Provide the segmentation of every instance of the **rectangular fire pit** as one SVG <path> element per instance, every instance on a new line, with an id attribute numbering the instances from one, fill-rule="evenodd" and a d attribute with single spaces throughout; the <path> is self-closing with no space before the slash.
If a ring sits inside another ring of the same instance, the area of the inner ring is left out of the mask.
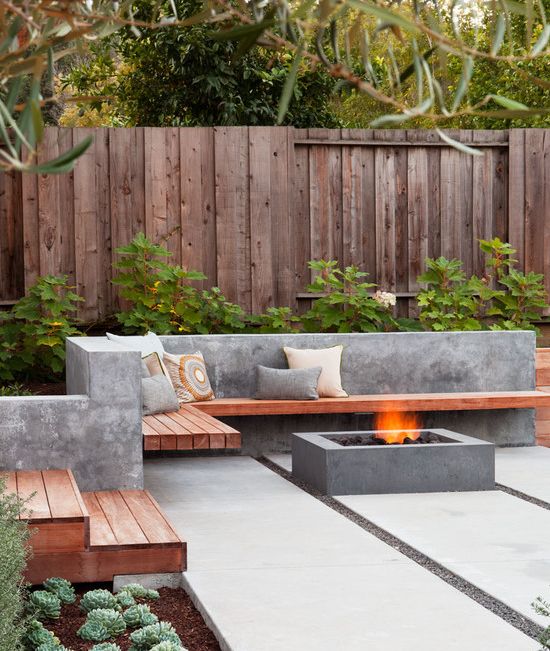
<path id="1" fill-rule="evenodd" d="M 443 429 L 433 429 L 420 432 L 424 443 L 381 445 L 342 445 L 337 441 L 344 438 L 348 444 L 351 437 L 357 436 L 366 442 L 380 432 L 294 433 L 292 440 L 292 472 L 294 477 L 305 482 L 326 495 L 377 494 L 492 490 L 495 486 L 495 457 L 494 444 Z"/>

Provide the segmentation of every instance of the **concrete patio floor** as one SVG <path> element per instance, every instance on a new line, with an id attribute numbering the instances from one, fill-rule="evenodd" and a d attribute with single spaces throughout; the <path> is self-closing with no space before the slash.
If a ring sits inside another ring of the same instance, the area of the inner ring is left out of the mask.
<path id="1" fill-rule="evenodd" d="M 344 517 L 256 461 L 246 457 L 221 457 L 217 458 L 180 458 L 148 460 L 145 466 L 146 485 L 181 534 L 189 541 L 189 570 L 184 576 L 187 586 L 226 651 L 333 651 L 338 648 L 347 651 L 442 651 L 535 651 L 540 646 L 508 623 Z"/>

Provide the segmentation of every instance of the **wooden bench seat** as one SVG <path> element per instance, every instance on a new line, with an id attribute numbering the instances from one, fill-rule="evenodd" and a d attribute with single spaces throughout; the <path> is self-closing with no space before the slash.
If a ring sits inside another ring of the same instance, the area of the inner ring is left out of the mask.
<path id="1" fill-rule="evenodd" d="M 318 400 L 257 400 L 249 398 L 223 398 L 196 404 L 196 408 L 205 413 L 215 417 L 226 416 L 276 415 L 339 413 L 371 413 L 385 411 L 435 411 L 490 410 L 550 407 L 550 394 L 539 391 L 515 391 L 513 392 L 472 392 L 450 393 L 359 395 L 353 395 L 346 398 L 322 398 Z"/>
<path id="2" fill-rule="evenodd" d="M 143 417 L 144 450 L 148 451 L 206 449 L 241 448 L 241 436 L 238 431 L 197 408 L 196 405 L 183 405 L 178 412 L 172 412 Z"/>
<path id="3" fill-rule="evenodd" d="M 177 412 L 143 417 L 144 450 L 178 450 L 226 448 L 239 448 L 241 443 L 240 433 L 214 417 L 235 416 L 358 413 L 371 413 L 389 411 L 403 411 L 420 412 L 518 409 L 531 408 L 550 408 L 550 394 L 542 391 L 514 391 L 510 392 L 473 392 L 406 394 L 354 395 L 345 398 L 323 398 L 316 400 L 258 400 L 250 398 L 223 398 L 186 405 Z"/>

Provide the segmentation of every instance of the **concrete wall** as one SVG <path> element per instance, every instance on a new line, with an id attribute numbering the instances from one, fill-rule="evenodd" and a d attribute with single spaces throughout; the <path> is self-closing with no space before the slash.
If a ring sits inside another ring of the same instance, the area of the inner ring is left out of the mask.
<path id="1" fill-rule="evenodd" d="M 253 395 L 255 388 L 255 365 L 286 368 L 286 361 L 281 347 L 286 345 L 298 348 L 314 348 L 343 344 L 342 375 L 343 386 L 350 394 L 530 390 L 535 389 L 535 335 L 531 332 L 476 332 L 416 333 L 257 335 L 207 335 L 161 337 L 166 350 L 173 353 L 190 353 L 200 349 L 205 358 L 211 382 L 217 397 L 233 397 Z M 287 451 L 290 447 L 290 435 L 294 432 L 372 429 L 372 416 L 363 414 L 337 415 L 242 417 L 222 419 L 243 432 L 243 453 L 257 455 L 270 451 Z M 530 445 L 534 443 L 534 410 L 500 410 L 475 412 L 441 412 L 424 414 L 426 426 L 446 428 L 503 445 Z"/>
<path id="2" fill-rule="evenodd" d="M 67 396 L 14 397 L 0 398 L 0 469 L 34 469 L 71 468 L 81 490 L 95 490 L 121 488 L 141 488 L 143 484 L 141 417 L 140 353 L 126 349 L 103 338 L 72 338 L 67 341 L 67 392 Z"/>

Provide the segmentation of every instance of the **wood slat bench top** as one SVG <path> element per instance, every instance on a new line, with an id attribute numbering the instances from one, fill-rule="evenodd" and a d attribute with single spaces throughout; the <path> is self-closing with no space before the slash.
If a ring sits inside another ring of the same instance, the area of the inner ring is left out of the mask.
<path id="1" fill-rule="evenodd" d="M 180 548 L 184 544 L 165 517 L 155 500 L 147 490 L 117 490 L 115 491 L 100 491 L 83 493 L 83 498 L 90 513 L 90 551 L 125 550 L 123 549 Z"/>
<path id="2" fill-rule="evenodd" d="M 85 522 L 89 520 L 89 515 L 70 469 L 61 470 L 31 470 L 2 473 L 7 479 L 7 491 L 16 493 L 18 497 L 26 501 L 25 511 L 20 518 L 27 520 L 32 524 L 64 522 Z"/>
<path id="3" fill-rule="evenodd" d="M 286 415 L 298 414 L 374 412 L 389 411 L 434 411 L 489 410 L 546 407 L 550 406 L 550 394 L 540 391 L 513 391 L 511 392 L 478 392 L 368 395 L 353 395 L 346 398 L 323 398 L 316 400 L 257 400 L 250 398 L 221 398 L 196 404 L 196 409 L 212 416 Z"/>
<path id="4" fill-rule="evenodd" d="M 142 421 L 143 425 L 144 447 L 145 451 L 156 450 L 177 450 L 239 448 L 241 443 L 240 435 L 238 431 L 192 405 L 184 405 L 176 412 L 172 412 L 143 417 Z"/>

